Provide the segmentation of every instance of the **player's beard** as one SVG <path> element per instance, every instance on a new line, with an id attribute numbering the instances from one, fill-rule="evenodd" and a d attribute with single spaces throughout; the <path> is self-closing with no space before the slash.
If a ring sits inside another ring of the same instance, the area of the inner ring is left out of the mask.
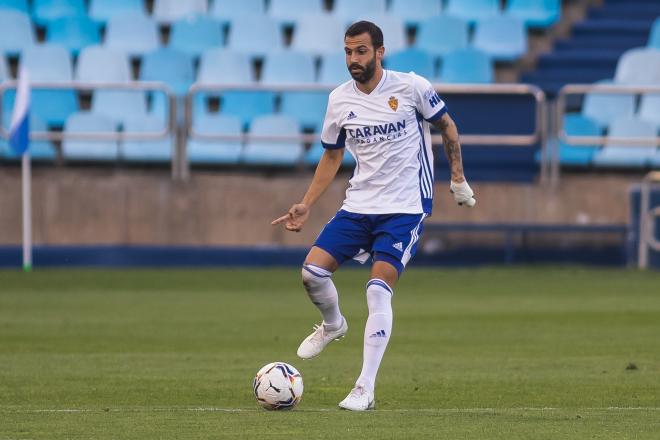
<path id="1" fill-rule="evenodd" d="M 349 66 L 349 72 L 354 80 L 358 82 L 363 84 L 367 82 L 372 79 L 375 73 L 376 67 L 376 56 L 374 56 L 371 61 L 370 61 L 364 66 L 357 63 L 354 63 Z M 355 67 L 359 67 L 361 70 L 356 73 L 351 70 Z"/>

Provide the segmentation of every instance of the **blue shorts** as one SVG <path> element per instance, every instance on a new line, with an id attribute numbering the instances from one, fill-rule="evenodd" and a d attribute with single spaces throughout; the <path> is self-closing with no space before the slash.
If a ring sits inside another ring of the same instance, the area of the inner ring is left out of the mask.
<path id="1" fill-rule="evenodd" d="M 419 238 L 423 229 L 423 221 L 427 214 L 358 214 L 340 210 L 326 225 L 319 235 L 314 245 L 324 250 L 334 257 L 339 265 L 349 259 L 355 259 L 363 264 L 372 256 L 374 261 L 384 261 L 393 265 L 400 275 L 408 262 L 415 254 Z"/>

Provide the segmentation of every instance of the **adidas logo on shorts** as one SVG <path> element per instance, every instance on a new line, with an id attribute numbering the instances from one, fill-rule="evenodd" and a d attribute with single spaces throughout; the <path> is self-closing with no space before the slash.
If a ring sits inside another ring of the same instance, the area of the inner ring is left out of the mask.
<path id="1" fill-rule="evenodd" d="M 394 244 L 391 246 L 401 252 L 403 252 L 403 246 L 402 242 L 398 242 Z"/>

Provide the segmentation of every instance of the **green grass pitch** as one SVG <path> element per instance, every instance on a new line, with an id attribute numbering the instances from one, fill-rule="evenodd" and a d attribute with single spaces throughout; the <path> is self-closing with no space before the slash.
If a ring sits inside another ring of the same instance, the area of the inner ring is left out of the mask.
<path id="1" fill-rule="evenodd" d="M 349 391 L 361 367 L 362 334 L 367 311 L 364 296 L 366 270 L 341 270 L 335 277 L 350 330 L 345 340 L 331 344 L 321 356 L 308 362 L 297 359 L 294 351 L 320 318 L 300 286 L 298 268 L 268 270 L 132 271 L 70 271 L 0 272 L 0 439 L 289 439 L 430 439 L 660 439 L 660 274 L 631 271 L 564 268 L 409 269 L 395 290 L 393 335 L 380 372 L 376 393 L 376 412 L 354 413 L 337 410 L 337 404 Z M 303 374 L 306 390 L 301 404 L 292 412 L 267 412 L 258 408 L 252 394 L 252 376 L 263 365 L 276 359 L 294 364 Z"/>

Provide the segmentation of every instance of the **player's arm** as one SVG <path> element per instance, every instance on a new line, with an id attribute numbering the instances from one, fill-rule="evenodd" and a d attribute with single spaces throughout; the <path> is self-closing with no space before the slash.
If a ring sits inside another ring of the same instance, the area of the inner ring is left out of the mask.
<path id="1" fill-rule="evenodd" d="M 450 191 L 454 194 L 454 198 L 459 205 L 474 206 L 475 202 L 473 197 L 474 193 L 467 183 L 464 175 L 463 168 L 460 141 L 457 126 L 448 113 L 444 113 L 441 118 L 432 123 L 440 132 L 443 139 L 444 150 L 449 163 L 451 174 L 451 178 Z"/>

